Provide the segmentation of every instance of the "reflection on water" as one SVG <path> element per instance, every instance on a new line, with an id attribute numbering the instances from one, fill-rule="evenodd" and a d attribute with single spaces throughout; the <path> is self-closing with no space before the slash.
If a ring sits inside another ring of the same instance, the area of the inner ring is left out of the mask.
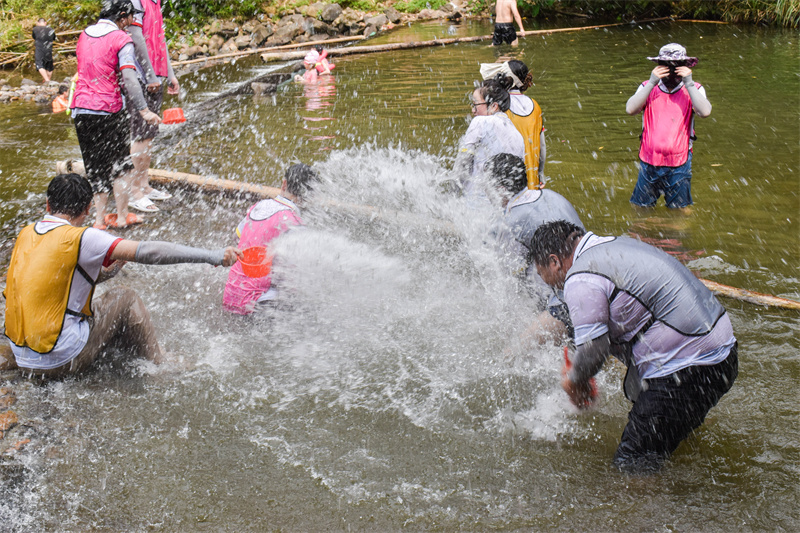
<path id="1" fill-rule="evenodd" d="M 302 81 L 306 113 L 303 114 L 302 119 L 307 122 L 305 129 L 310 132 L 309 139 L 315 141 L 324 141 L 337 138 L 332 132 L 334 125 L 329 121 L 335 121 L 333 114 L 336 98 L 336 78 L 332 75 L 318 76 L 314 81 Z M 329 150 L 333 147 L 330 143 L 322 145 L 319 150 Z"/>
<path id="2" fill-rule="evenodd" d="M 30 448 L 16 459 L 0 459 L 0 524 L 19 530 L 360 530 L 435 529 L 603 530 L 704 529 L 798 530 L 798 467 L 798 315 L 725 300 L 740 343 L 740 376 L 734 388 L 658 477 L 641 479 L 618 475 L 608 466 L 629 410 L 619 390 L 621 369 L 611 364 L 600 376 L 601 403 L 589 413 L 575 414 L 558 386 L 561 346 L 517 352 L 511 365 L 504 353 L 537 310 L 485 240 L 493 213 L 472 211 L 438 187 L 449 177 L 455 146 L 467 127 L 464 97 L 478 77 L 478 64 L 495 60 L 495 50 L 476 44 L 339 59 L 328 92 L 289 83 L 273 98 L 234 97 L 210 109 L 199 106 L 200 95 L 246 79 L 231 65 L 186 76 L 188 122 L 161 137 L 155 166 L 275 185 L 294 160 L 313 162 L 323 179 L 304 217 L 309 229 L 281 242 L 283 276 L 293 305 L 251 321 L 227 315 L 219 306 L 227 272 L 200 265 L 153 268 L 129 264 L 116 282 L 134 287 L 146 301 L 172 363 L 160 368 L 138 361 L 103 365 L 95 374 L 45 386 L 14 380 Z M 535 73 L 531 94 L 543 107 L 547 129 L 549 186 L 572 201 L 589 229 L 605 234 L 631 233 L 670 248 L 705 278 L 800 299 L 797 175 L 798 111 L 785 105 L 787 95 L 798 95 L 796 33 L 759 28 L 675 23 L 531 38 L 516 51 Z M 629 206 L 642 118 L 625 116 L 623 105 L 648 69 L 645 57 L 674 39 L 702 57 L 695 76 L 706 87 L 715 112 L 698 126 L 693 185 L 694 213 L 684 218 L 660 208 L 639 214 Z M 79 155 L 74 129 L 64 116 L 42 116 L 31 106 L 0 106 L 0 159 L 4 253 L 21 225 L 40 216 L 53 161 Z M 219 246 L 237 242 L 232 231 L 248 202 L 176 191 L 178 201 L 125 236 Z"/>

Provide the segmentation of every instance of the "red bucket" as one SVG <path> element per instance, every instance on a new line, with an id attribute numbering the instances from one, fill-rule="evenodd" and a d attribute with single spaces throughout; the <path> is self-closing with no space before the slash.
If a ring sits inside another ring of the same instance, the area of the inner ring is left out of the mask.
<path id="1" fill-rule="evenodd" d="M 240 260 L 243 273 L 250 278 L 261 278 L 270 274 L 272 262 L 272 257 L 267 255 L 266 247 L 257 246 L 242 250 L 243 257 Z"/>
<path id="2" fill-rule="evenodd" d="M 175 124 L 182 123 L 186 121 L 182 108 L 172 108 L 164 110 L 162 124 Z"/>

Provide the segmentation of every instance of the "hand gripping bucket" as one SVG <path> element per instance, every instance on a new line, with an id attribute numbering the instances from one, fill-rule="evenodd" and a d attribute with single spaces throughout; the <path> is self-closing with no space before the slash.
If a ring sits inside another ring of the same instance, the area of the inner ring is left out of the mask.
<path id="1" fill-rule="evenodd" d="M 184 114 L 182 108 L 172 108 L 164 110 L 162 124 L 177 124 L 185 122 Z"/>
<path id="2" fill-rule="evenodd" d="M 253 278 L 261 278 L 270 274 L 272 262 L 272 257 L 267 255 L 266 247 L 256 246 L 242 250 L 242 257 L 240 261 L 243 273 L 248 277 Z"/>

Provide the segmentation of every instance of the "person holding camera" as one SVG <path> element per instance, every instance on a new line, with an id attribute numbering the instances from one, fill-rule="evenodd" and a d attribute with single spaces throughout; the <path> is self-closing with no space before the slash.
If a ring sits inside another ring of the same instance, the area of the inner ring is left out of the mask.
<path id="1" fill-rule="evenodd" d="M 641 162 L 637 183 L 629 202 L 642 207 L 652 207 L 663 193 L 668 208 L 686 208 L 692 204 L 691 183 L 692 142 L 695 138 L 694 125 L 694 116 L 709 117 L 712 108 L 701 85 L 693 81 L 691 68 L 697 64 L 699 58 L 687 56 L 685 48 L 675 42 L 661 47 L 658 57 L 647 57 L 657 63 L 649 79 L 641 84 L 635 94 L 627 101 L 626 111 L 630 116 L 643 112 L 643 128 L 639 155 Z"/>

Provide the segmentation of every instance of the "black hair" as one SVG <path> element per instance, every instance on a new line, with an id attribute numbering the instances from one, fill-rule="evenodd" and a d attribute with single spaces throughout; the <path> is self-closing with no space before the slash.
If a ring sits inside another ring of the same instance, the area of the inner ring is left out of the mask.
<path id="1" fill-rule="evenodd" d="M 84 213 L 91 204 L 93 196 L 92 188 L 87 179 L 76 173 L 71 173 L 67 174 L 60 174 L 54 177 L 48 186 L 47 193 L 47 199 L 51 213 L 65 214 L 71 217 L 77 217 Z"/>
<path id="2" fill-rule="evenodd" d="M 487 107 L 493 103 L 497 103 L 501 111 L 506 112 L 510 106 L 510 97 L 507 90 L 495 79 L 490 79 L 482 82 L 482 84 L 478 87 L 479 93 L 486 103 Z"/>
<path id="3" fill-rule="evenodd" d="M 550 255 L 556 255 L 559 259 L 563 259 L 569 256 L 573 253 L 575 242 L 585 234 L 585 231 L 578 226 L 564 220 L 559 220 L 544 224 L 537 229 L 531 241 L 530 253 L 530 257 L 536 265 L 545 266 Z"/>
<path id="4" fill-rule="evenodd" d="M 130 15 L 134 14 L 135 10 L 131 0 L 103 0 L 101 10 L 99 15 L 101 19 L 107 19 L 115 22 Z"/>
<path id="5" fill-rule="evenodd" d="M 37 20 L 37 24 L 40 23 L 45 22 L 46 24 L 46 20 L 44 18 L 40 18 Z"/>
<path id="6" fill-rule="evenodd" d="M 492 157 L 486 164 L 486 168 L 490 173 L 495 182 L 509 192 L 515 194 L 527 187 L 527 177 L 526 166 L 524 160 L 517 156 L 507 153 L 501 153 Z"/>
<path id="7" fill-rule="evenodd" d="M 287 189 L 289 193 L 299 198 L 306 196 L 313 189 L 312 184 L 318 177 L 317 173 L 309 166 L 305 164 L 299 163 L 291 166 L 287 169 L 284 176 L 287 182 Z"/>
<path id="8" fill-rule="evenodd" d="M 62 94 L 66 93 L 69 91 L 69 87 L 67 85 L 63 84 L 59 85 L 58 93 L 59 95 Z"/>
<path id="9" fill-rule="evenodd" d="M 526 64 L 518 60 L 510 60 L 508 63 L 508 67 L 513 73 L 523 84 L 521 87 L 515 87 L 522 92 L 523 92 L 532 86 L 532 75 Z"/>
<path id="10" fill-rule="evenodd" d="M 317 52 L 321 54 L 324 50 L 324 48 L 323 46 L 318 44 L 319 45 L 315 45 L 314 48 Z"/>

